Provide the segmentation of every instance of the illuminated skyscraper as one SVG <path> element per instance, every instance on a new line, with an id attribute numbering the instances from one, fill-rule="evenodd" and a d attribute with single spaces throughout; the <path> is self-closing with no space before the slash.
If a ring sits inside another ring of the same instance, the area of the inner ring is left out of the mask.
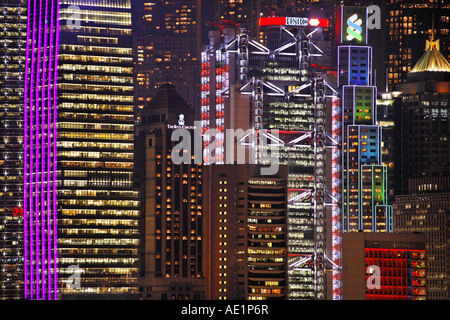
<path id="1" fill-rule="evenodd" d="M 237 135 L 236 143 L 248 147 L 250 156 L 249 164 L 264 164 L 266 160 L 264 152 L 279 147 L 279 164 L 289 165 L 288 185 L 289 239 L 288 243 L 289 259 L 289 299 L 325 299 L 325 244 L 324 217 L 326 197 L 325 191 L 325 146 L 329 141 L 325 133 L 325 99 L 335 94 L 325 81 L 327 70 L 317 63 L 325 53 L 312 40 L 322 37 L 320 28 L 328 26 L 328 20 L 305 17 L 263 17 L 259 23 L 267 35 L 266 46 L 249 36 L 246 29 L 223 28 L 223 37 L 213 31 L 210 35 L 211 42 L 202 53 L 202 66 L 201 119 L 205 147 L 210 144 L 214 134 L 215 154 L 206 154 L 206 160 L 214 159 L 215 164 L 228 164 L 226 129 L 243 129 L 246 133 Z M 267 139 L 267 148 L 254 147 Z M 336 112 L 333 97 L 327 101 Z"/>
<path id="2" fill-rule="evenodd" d="M 397 164 L 401 173 L 400 182 L 400 194 L 408 193 L 408 179 L 413 178 L 425 177 L 450 176 L 450 143 L 449 139 L 450 129 L 450 64 L 440 52 L 440 40 L 427 40 L 425 52 L 412 69 L 406 76 L 406 80 L 397 86 L 401 94 L 401 104 L 399 109 L 400 119 L 398 126 L 400 143 L 397 151 L 400 155 L 400 160 Z"/>
<path id="3" fill-rule="evenodd" d="M 209 21 L 213 22 L 228 21 L 232 21 L 239 24 L 240 28 L 245 28 L 252 37 L 257 37 L 259 30 L 258 21 L 261 15 L 263 9 L 262 4 L 263 0 L 218 0 L 208 1 L 208 0 L 204 2 L 210 2 L 213 7 L 214 16 L 210 17 Z"/>
<path id="4" fill-rule="evenodd" d="M 21 0 L 14 1 L 4 1 L 0 8 L 0 39 L 1 43 L 0 52 L 0 177 L 0 299 L 19 299 L 23 297 L 23 216 L 23 105 L 23 93 L 25 69 L 26 47 L 27 13 L 27 1 Z"/>
<path id="5" fill-rule="evenodd" d="M 450 234 L 450 177 L 430 177 L 414 178 L 409 180 L 409 185 L 408 194 L 396 195 L 393 205 L 394 209 L 394 233 L 421 233 L 425 235 L 426 243 L 426 259 L 427 271 L 426 275 L 427 291 L 427 300 L 448 300 L 450 296 L 450 284 L 448 280 L 450 275 L 450 257 L 448 253 Z"/>
<path id="6" fill-rule="evenodd" d="M 175 163 L 172 158 L 172 151 L 179 143 L 171 140 L 172 133 L 179 128 L 186 128 L 193 135 L 192 127 L 194 120 L 193 110 L 169 83 L 162 86 L 150 103 L 142 111 L 142 120 L 136 129 L 136 178 L 141 188 L 141 205 L 140 280 L 140 299 L 145 300 L 192 300 L 205 299 L 205 282 L 203 261 L 207 256 L 205 251 L 204 218 L 210 213 L 204 209 L 203 170 L 202 163 L 191 159 L 193 163 Z"/>
<path id="7" fill-rule="evenodd" d="M 400 119 L 397 124 L 399 136 L 399 147 L 396 151 L 399 161 L 395 164 L 399 169 L 399 191 L 395 197 L 394 208 L 394 232 L 416 232 L 425 234 L 427 241 L 427 299 L 434 300 L 444 300 L 450 297 L 449 269 L 450 262 L 448 252 L 450 231 L 449 227 L 450 189 L 450 143 L 449 139 L 450 127 L 450 83 L 449 79 L 450 71 L 450 64 L 439 51 L 440 41 L 431 39 L 426 41 L 426 51 L 406 76 L 406 81 L 397 86 L 401 94 L 401 101 L 397 112 Z"/>
<path id="8" fill-rule="evenodd" d="M 342 205 L 343 232 L 350 232 L 364 231 L 369 232 L 392 232 L 392 207 L 388 205 L 387 196 L 387 167 L 382 164 L 382 127 L 377 125 L 376 86 L 372 86 L 372 48 L 366 45 L 367 41 L 367 9 L 363 7 L 339 7 L 338 12 L 340 27 L 338 54 L 338 85 L 341 92 L 342 118 L 342 180 L 343 184 Z"/>
<path id="9" fill-rule="evenodd" d="M 204 176 L 205 212 L 209 213 L 204 217 L 205 223 L 205 273 L 208 284 L 206 298 L 214 300 L 282 300 L 288 299 L 288 249 L 287 178 L 288 171 L 286 166 L 280 166 L 276 175 L 267 176 L 261 175 L 261 166 L 249 164 L 240 164 L 236 165 L 218 165 L 204 166 Z"/>
<path id="10" fill-rule="evenodd" d="M 132 185 L 134 137 L 133 116 L 133 77 L 130 0 L 96 2 L 90 1 L 54 1 L 29 3 L 27 65 L 25 83 L 24 156 L 25 280 L 25 299 L 72 299 L 81 298 L 104 299 L 129 298 L 137 294 L 137 266 L 139 198 Z"/>
<path id="11" fill-rule="evenodd" d="M 134 37 L 133 35 L 135 82 L 135 103 L 137 115 L 157 93 L 160 86 L 166 83 L 172 83 L 177 89 L 179 93 L 191 106 L 199 105 L 200 62 L 201 38 L 201 0 L 193 0 L 147 1 L 141 0 L 132 0 Z"/>
<path id="12" fill-rule="evenodd" d="M 450 60 L 450 4 L 446 1 L 423 1 L 399 0 L 395 1 L 384 2 L 386 6 L 386 52 L 385 56 L 387 72 L 387 78 L 389 90 L 394 90 L 396 85 L 406 80 L 408 71 L 410 72 L 423 53 L 423 44 L 431 35 L 435 38 L 439 38 L 441 42 L 442 54 L 447 60 Z"/>
<path id="13" fill-rule="evenodd" d="M 251 0 L 247 1 L 241 0 L 215 0 L 215 12 L 217 16 L 216 20 L 233 20 L 233 21 L 246 23 L 251 19 L 259 19 L 258 12 L 254 10 L 259 7 L 260 7 L 262 0 Z"/>

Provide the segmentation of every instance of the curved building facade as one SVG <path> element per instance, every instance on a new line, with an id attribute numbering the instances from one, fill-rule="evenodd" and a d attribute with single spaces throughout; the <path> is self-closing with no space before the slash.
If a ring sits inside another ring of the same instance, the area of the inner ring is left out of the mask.
<path id="1" fill-rule="evenodd" d="M 138 193 L 132 187 L 134 139 L 132 46 L 131 31 L 131 3 L 126 0 L 111 1 L 48 1 L 44 3 L 29 3 L 28 25 L 27 70 L 25 82 L 25 152 L 24 156 L 25 182 L 24 206 L 25 228 L 25 299 L 112 299 L 129 298 L 137 294 L 138 258 Z"/>

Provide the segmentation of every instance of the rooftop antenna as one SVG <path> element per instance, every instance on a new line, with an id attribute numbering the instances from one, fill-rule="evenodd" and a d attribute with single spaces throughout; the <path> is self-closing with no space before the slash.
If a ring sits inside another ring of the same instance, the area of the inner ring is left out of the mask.
<path id="1" fill-rule="evenodd" d="M 434 15 L 434 11 L 433 9 L 432 20 L 432 24 L 431 35 L 430 40 L 433 41 L 434 39 L 434 21 L 435 23 Z"/>
<path id="2" fill-rule="evenodd" d="M 436 13 L 435 9 L 433 12 L 432 19 L 432 27 L 430 40 L 426 40 L 426 51 L 431 50 L 434 48 L 438 50 L 438 51 L 440 50 L 439 39 L 435 40 L 435 11 Z"/>

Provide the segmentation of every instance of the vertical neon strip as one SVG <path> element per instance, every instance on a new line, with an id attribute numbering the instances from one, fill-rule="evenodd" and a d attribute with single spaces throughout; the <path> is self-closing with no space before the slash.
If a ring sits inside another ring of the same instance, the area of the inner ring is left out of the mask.
<path id="1" fill-rule="evenodd" d="M 375 208 L 375 200 L 374 196 L 375 186 L 375 180 L 374 182 L 375 176 L 375 168 L 372 164 L 371 167 L 371 182 L 372 184 L 371 189 L 372 187 L 371 194 L 371 202 L 372 218 L 372 232 L 376 232 L 377 230 L 376 226 L 377 220 Z"/>
<path id="2" fill-rule="evenodd" d="M 340 43 L 343 43 L 343 35 L 344 25 L 343 18 L 344 14 L 343 16 L 343 11 L 344 7 L 342 6 L 341 5 L 340 11 L 339 22 L 338 22 L 340 25 Z"/>
<path id="3" fill-rule="evenodd" d="M 347 166 L 345 158 L 346 154 L 344 145 L 346 141 L 346 137 L 345 108 L 345 96 L 344 91 L 342 88 L 340 92 L 341 94 L 341 99 L 340 104 L 341 108 L 340 112 L 341 118 L 340 123 L 341 121 L 341 162 L 342 166 L 341 173 L 341 178 L 343 186 L 341 194 L 342 200 L 341 210 L 342 228 L 342 232 L 345 232 L 346 228 L 348 230 L 346 214 L 346 193 L 348 190 L 348 186 L 343 185 L 349 183 L 346 178 L 346 173 L 345 169 Z M 338 73 L 338 79 L 339 77 L 339 71 Z M 338 54 L 340 52 L 338 49 Z M 348 143 L 347 146 L 348 149 Z"/>
<path id="4" fill-rule="evenodd" d="M 349 207 L 350 191 L 350 156 L 349 147 L 350 143 L 349 134 L 349 130 L 348 126 L 343 128 L 346 130 L 346 142 L 347 146 L 346 149 L 346 182 L 347 186 L 346 195 L 346 201 L 345 205 L 346 207 L 345 212 L 347 223 L 347 230 L 345 231 L 349 232 L 350 230 L 350 211 Z"/>
<path id="5" fill-rule="evenodd" d="M 222 109 L 221 107 L 222 99 L 221 94 L 221 90 L 223 82 L 223 73 L 218 74 L 218 70 L 222 70 L 221 65 L 223 61 L 223 58 L 221 50 L 216 50 L 215 61 L 215 81 L 216 85 L 215 92 L 215 106 L 214 110 L 215 114 L 215 137 L 214 141 L 215 147 L 215 156 L 214 154 L 215 159 L 214 164 L 222 164 L 220 161 L 220 149 L 217 147 L 221 146 L 220 133 L 220 126 L 221 122 L 220 113 Z"/>
<path id="6" fill-rule="evenodd" d="M 42 140 L 42 149 L 41 153 L 42 157 L 42 161 L 41 165 L 42 169 L 41 174 L 42 174 L 41 183 L 41 208 L 42 206 L 41 219 L 42 263 L 42 268 L 44 272 L 42 272 L 42 288 L 43 294 L 42 298 L 45 300 L 48 296 L 47 283 L 47 275 L 49 272 L 46 261 L 48 249 L 47 245 L 46 236 L 47 225 L 46 224 L 48 208 L 49 202 L 44 200 L 44 196 L 46 200 L 47 200 L 47 194 L 46 185 L 48 184 L 48 154 L 44 147 L 47 142 L 48 146 L 48 135 L 45 128 L 49 121 L 48 114 L 48 105 L 47 108 L 47 113 L 44 112 L 44 104 L 48 98 L 47 94 L 47 90 L 45 90 L 45 86 L 49 87 L 49 79 L 46 74 L 47 68 L 47 57 L 48 43 L 47 39 L 48 31 L 48 0 L 46 0 L 45 4 L 44 49 L 43 47 L 44 55 L 43 61 L 42 84 L 42 132 L 41 136 Z M 45 157 L 46 153 L 47 157 Z M 43 204 L 47 203 L 47 205 Z"/>
<path id="7" fill-rule="evenodd" d="M 34 299 L 36 294 L 35 290 L 36 286 L 35 282 L 34 273 L 35 256 L 34 245 L 35 242 L 34 237 L 34 232 L 33 228 L 34 224 L 34 214 L 33 197 L 34 163 L 34 147 L 33 138 L 34 132 L 33 128 L 34 120 L 33 112 L 35 108 L 34 103 L 33 95 L 34 91 L 34 85 L 35 63 L 36 59 L 35 55 L 36 45 L 35 37 L 36 33 L 36 0 L 35 0 L 33 8 L 33 20 L 32 27 L 33 25 L 32 38 L 32 51 L 30 81 L 30 128 L 29 132 L 30 142 L 30 197 L 30 240 L 30 272 L 31 290 L 31 294 L 30 298 Z"/>
<path id="8" fill-rule="evenodd" d="M 216 131 L 215 138 L 215 164 L 224 164 L 224 109 L 225 97 L 222 93 L 224 88 L 229 85 L 228 81 L 228 64 L 227 59 L 228 53 L 224 53 L 220 50 L 216 50 L 216 56 L 215 72 L 216 86 L 215 90 L 216 94 L 215 109 L 215 127 Z"/>
<path id="9" fill-rule="evenodd" d="M 54 259 L 54 299 L 57 300 L 58 298 L 58 279 L 57 256 L 58 249 L 57 242 L 57 85 L 58 67 L 60 36 L 60 6 L 59 1 L 56 4 L 56 32 L 55 53 L 55 57 L 53 89 L 53 245 L 54 253 L 53 251 Z"/>
<path id="10" fill-rule="evenodd" d="M 29 286 L 30 282 L 28 276 L 29 261 L 29 257 L 28 250 L 29 250 L 28 223 L 29 219 L 28 214 L 28 172 L 29 168 L 28 161 L 28 114 L 29 107 L 28 102 L 28 89 L 29 91 L 28 77 L 30 76 L 29 71 L 29 55 L 30 47 L 29 49 L 30 33 L 30 25 L 31 1 L 28 1 L 27 22 L 27 39 L 26 54 L 25 69 L 24 92 L 24 199 L 23 203 L 24 207 L 24 296 L 26 300 L 30 298 Z"/>
<path id="11" fill-rule="evenodd" d="M 358 152 L 357 161 L 357 167 L 358 191 L 358 204 L 357 208 L 358 222 L 358 230 L 363 230 L 364 226 L 363 225 L 363 212 L 362 207 L 363 209 L 362 194 L 362 178 L 363 172 L 362 174 L 361 155 L 361 126 L 357 126 L 358 130 L 357 141 Z M 353 97 L 353 108 L 355 111 L 355 88 L 354 86 Z"/>
<path id="12" fill-rule="evenodd" d="M 346 83 L 348 85 L 352 84 L 351 77 L 351 49 L 352 48 L 348 47 L 348 53 L 347 51 L 348 59 L 346 68 L 347 72 L 347 76 Z M 353 120 L 354 122 L 354 119 Z"/>
<path id="13" fill-rule="evenodd" d="M 54 12 L 54 8 L 53 4 L 54 0 L 52 0 L 51 12 L 50 27 L 50 34 L 48 34 L 49 39 L 50 43 L 49 45 L 48 66 L 48 72 L 47 76 L 48 80 L 47 95 L 47 244 L 48 248 L 47 253 L 47 270 L 48 268 L 47 277 L 47 285 L 48 299 L 52 299 L 52 285 L 52 272 L 51 255 L 52 251 L 51 232 L 51 223 L 52 219 L 51 214 L 53 212 L 52 207 L 51 197 L 50 196 L 51 192 L 50 185 L 52 180 L 51 173 L 52 168 L 51 163 L 51 125 L 52 121 L 51 108 L 52 108 L 51 101 L 51 78 L 53 55 L 53 49 L 54 19 L 55 19 Z"/>
<path id="14" fill-rule="evenodd" d="M 206 146 L 208 145 L 209 141 L 209 132 L 208 134 L 209 126 L 209 122 L 211 117 L 210 112 L 210 63 L 209 56 L 206 52 L 202 52 L 201 56 L 202 62 L 202 81 L 201 104 L 201 109 L 202 115 L 201 113 L 202 127 L 201 132 L 204 137 L 203 142 L 203 150 L 206 150 Z M 202 161 L 205 162 L 209 162 L 206 156 L 206 151 L 204 153 Z"/>
<path id="15" fill-rule="evenodd" d="M 36 215 L 35 219 L 36 245 L 36 298 L 38 301 L 41 297 L 41 280 L 40 278 L 42 270 L 41 262 L 42 256 L 40 245 L 40 235 L 41 237 L 39 216 L 42 215 L 42 205 L 39 201 L 39 194 L 43 194 L 39 191 L 40 185 L 40 167 L 41 149 L 39 138 L 39 130 L 41 126 L 40 122 L 42 106 L 40 100 L 40 88 L 42 84 L 40 80 L 40 75 L 42 56 L 41 57 L 42 45 L 42 0 L 40 0 L 39 9 L 39 16 L 38 46 L 36 79 L 36 113 L 35 126 L 36 156 L 35 163 L 36 161 L 35 184 L 35 208 Z"/>
<path id="16" fill-rule="evenodd" d="M 340 63 L 341 47 L 338 47 L 337 56 L 337 80 L 336 78 L 337 83 L 337 87 L 340 87 L 341 85 L 340 75 L 341 73 L 342 67 Z"/>
<path id="17" fill-rule="evenodd" d="M 332 194 L 333 198 L 338 200 L 332 207 L 332 261 L 337 268 L 341 268 L 341 255 L 342 233 L 342 215 L 341 217 L 342 208 L 339 204 L 339 200 L 342 200 L 342 186 L 341 188 L 342 177 L 341 173 L 342 167 L 342 161 L 341 154 L 342 150 L 340 146 L 342 143 L 341 136 L 342 138 L 343 117 L 341 117 L 342 112 L 339 98 L 334 97 L 332 101 L 332 139 L 336 141 L 338 145 L 332 149 L 332 157 L 331 161 L 332 167 Z M 342 289 L 341 276 L 340 271 L 333 267 L 332 276 L 332 300 L 341 300 Z"/>

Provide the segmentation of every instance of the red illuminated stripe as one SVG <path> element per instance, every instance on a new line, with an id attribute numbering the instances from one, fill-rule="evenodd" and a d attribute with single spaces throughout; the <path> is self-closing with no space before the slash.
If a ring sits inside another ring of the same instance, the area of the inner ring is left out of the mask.
<path id="1" fill-rule="evenodd" d="M 274 130 L 275 134 L 277 132 L 280 134 L 286 134 L 284 135 L 293 134 L 302 134 L 300 133 L 305 134 L 309 132 L 305 131 L 295 131 L 279 130 Z M 268 130 L 269 134 L 271 131 L 272 130 Z"/>
<path id="2" fill-rule="evenodd" d="M 400 251 L 417 252 L 425 252 L 425 250 L 421 249 L 403 249 L 397 248 L 393 249 L 383 248 L 365 248 L 365 251 L 372 250 L 385 251 L 389 251 L 393 252 Z"/>
<path id="3" fill-rule="evenodd" d="M 264 17 L 259 19 L 259 26 L 263 26 L 278 25 L 286 25 L 286 18 L 284 17 Z"/>

